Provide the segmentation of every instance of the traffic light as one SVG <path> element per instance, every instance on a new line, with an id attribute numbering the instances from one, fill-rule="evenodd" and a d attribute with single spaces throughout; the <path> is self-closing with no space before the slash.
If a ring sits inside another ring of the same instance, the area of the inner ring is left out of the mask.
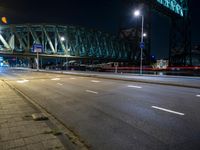
<path id="1" fill-rule="evenodd" d="M 1 19 L 2 23 L 7 24 L 7 18 L 6 17 L 2 17 Z"/>

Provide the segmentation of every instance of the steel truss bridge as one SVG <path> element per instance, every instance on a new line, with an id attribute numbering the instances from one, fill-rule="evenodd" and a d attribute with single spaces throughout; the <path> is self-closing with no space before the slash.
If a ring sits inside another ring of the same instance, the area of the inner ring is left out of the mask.
<path id="1" fill-rule="evenodd" d="M 44 51 L 40 56 L 61 57 L 86 58 L 89 59 L 99 59 L 121 61 L 127 61 L 131 52 L 131 48 L 130 48 L 129 44 L 113 35 L 96 30 L 92 30 L 80 27 L 59 25 L 41 24 L 29 24 L 25 25 L 15 25 L 1 26 L 0 39 L 0 53 L 5 54 L 17 55 L 21 54 L 27 56 L 33 55 L 32 50 L 33 44 L 43 44 Z"/>
<path id="2" fill-rule="evenodd" d="M 115 36 L 100 31 L 88 29 L 80 27 L 59 25 L 41 24 L 27 24 L 23 25 L 16 25 L 0 26 L 0 53 L 5 54 L 31 56 L 29 55 L 36 56 L 32 51 L 33 43 L 42 44 L 44 48 L 43 56 L 58 57 L 62 57 L 85 58 L 89 60 L 98 59 L 98 60 L 117 61 L 139 62 L 136 57 L 140 51 L 138 45 L 140 38 L 140 24 L 138 24 L 136 30 L 137 30 L 135 42 L 129 43 L 127 39 L 123 40 Z M 190 11 L 190 0 L 123 0 L 123 3 L 125 3 L 136 8 L 141 8 L 144 14 L 145 20 L 145 30 L 148 31 L 148 37 L 151 37 L 151 22 L 152 10 L 156 10 L 169 17 L 171 26 L 170 35 L 169 61 L 171 65 L 192 65 L 191 52 L 191 32 L 190 28 L 191 24 Z M 151 38 L 147 38 L 144 52 L 146 57 L 143 59 L 146 64 L 150 64 L 151 42 Z"/>
<path id="3" fill-rule="evenodd" d="M 145 29 L 148 33 L 148 37 L 150 37 L 146 41 L 146 47 L 145 54 L 143 54 L 147 57 L 143 60 L 149 63 L 150 59 L 151 46 L 151 32 L 152 22 L 151 24 L 152 11 L 155 10 L 170 18 L 170 28 L 169 59 L 170 65 L 192 65 L 191 48 L 191 17 L 190 4 L 190 0 L 123 0 L 126 6 L 137 9 L 140 8 L 143 13 L 145 20 Z M 138 44 L 140 40 L 140 29 L 141 24 L 140 24 L 136 26 L 136 30 L 132 29 L 133 34 L 136 34 L 137 36 L 134 43 L 131 45 L 133 45 L 137 46 L 132 48 L 134 49 L 133 56 L 134 56 L 141 51 L 140 50 L 138 46 Z"/>

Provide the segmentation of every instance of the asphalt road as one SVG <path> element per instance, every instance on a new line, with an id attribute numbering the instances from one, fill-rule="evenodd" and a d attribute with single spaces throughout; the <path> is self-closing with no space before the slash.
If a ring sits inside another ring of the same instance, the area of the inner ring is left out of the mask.
<path id="1" fill-rule="evenodd" d="M 0 79 L 6 80 L 11 84 L 36 101 L 78 134 L 82 138 L 91 145 L 91 149 L 100 150 L 200 150 L 200 89 L 179 87 L 132 82 L 85 77 L 68 75 L 41 73 L 27 71 L 9 70 L 0 70 Z"/>

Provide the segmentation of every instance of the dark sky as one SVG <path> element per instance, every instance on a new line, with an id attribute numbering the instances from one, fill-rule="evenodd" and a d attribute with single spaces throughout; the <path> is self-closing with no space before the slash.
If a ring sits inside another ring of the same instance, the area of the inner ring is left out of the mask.
<path id="1" fill-rule="evenodd" d="M 62 24 L 79 25 L 86 27 L 93 28 L 97 28 L 104 31 L 113 33 L 117 33 L 121 25 L 124 21 L 128 21 L 129 25 L 133 23 L 135 19 L 131 17 L 131 9 L 123 9 L 122 0 L 0 0 L 1 5 L 0 10 L 1 16 L 7 16 L 10 23 L 54 23 Z M 169 22 L 167 18 L 155 13 L 153 19 L 153 25 L 152 46 L 152 54 L 160 58 L 165 58 L 168 54 L 168 50 Z M 200 11 L 199 7 L 200 5 L 200 1 L 196 0 L 192 0 L 192 43 L 200 43 L 200 21 L 199 17 Z M 160 46 L 157 46 L 158 40 Z"/>
<path id="2" fill-rule="evenodd" d="M 120 8 L 118 0 L 16 0 L 16 2 L 13 0 L 6 0 L 5 2 L 6 8 L 9 8 L 9 10 L 13 11 L 14 15 L 10 14 L 10 23 L 35 22 L 42 23 L 40 22 L 70 24 L 79 25 L 98 28 L 103 29 L 101 30 L 112 31 L 110 32 L 116 31 L 116 24 L 118 20 L 118 12 Z"/>

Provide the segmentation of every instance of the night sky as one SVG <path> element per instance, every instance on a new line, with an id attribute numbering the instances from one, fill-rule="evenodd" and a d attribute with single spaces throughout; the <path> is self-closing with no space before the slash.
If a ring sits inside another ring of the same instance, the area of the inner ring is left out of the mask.
<path id="1" fill-rule="evenodd" d="M 135 18 L 131 17 L 131 13 L 132 13 L 130 9 L 123 9 L 122 0 L 58 0 L 54 1 L 50 0 L 0 0 L 1 4 L 0 11 L 1 16 L 7 16 L 9 24 L 22 23 L 52 23 L 72 25 L 78 25 L 90 28 L 96 28 L 108 32 L 117 34 L 121 26 L 126 22 L 127 26 L 134 23 Z M 152 55 L 154 55 L 158 58 L 167 58 L 168 52 L 168 46 L 169 38 L 168 40 L 169 32 L 169 23 L 168 18 L 155 12 L 152 19 L 153 24 L 152 33 L 153 31 L 152 40 Z M 199 20 L 200 9 L 198 8 L 200 5 L 200 1 L 196 0 L 192 0 L 192 44 L 200 44 L 200 18 Z M 159 45 L 157 44 L 159 40 Z"/>

